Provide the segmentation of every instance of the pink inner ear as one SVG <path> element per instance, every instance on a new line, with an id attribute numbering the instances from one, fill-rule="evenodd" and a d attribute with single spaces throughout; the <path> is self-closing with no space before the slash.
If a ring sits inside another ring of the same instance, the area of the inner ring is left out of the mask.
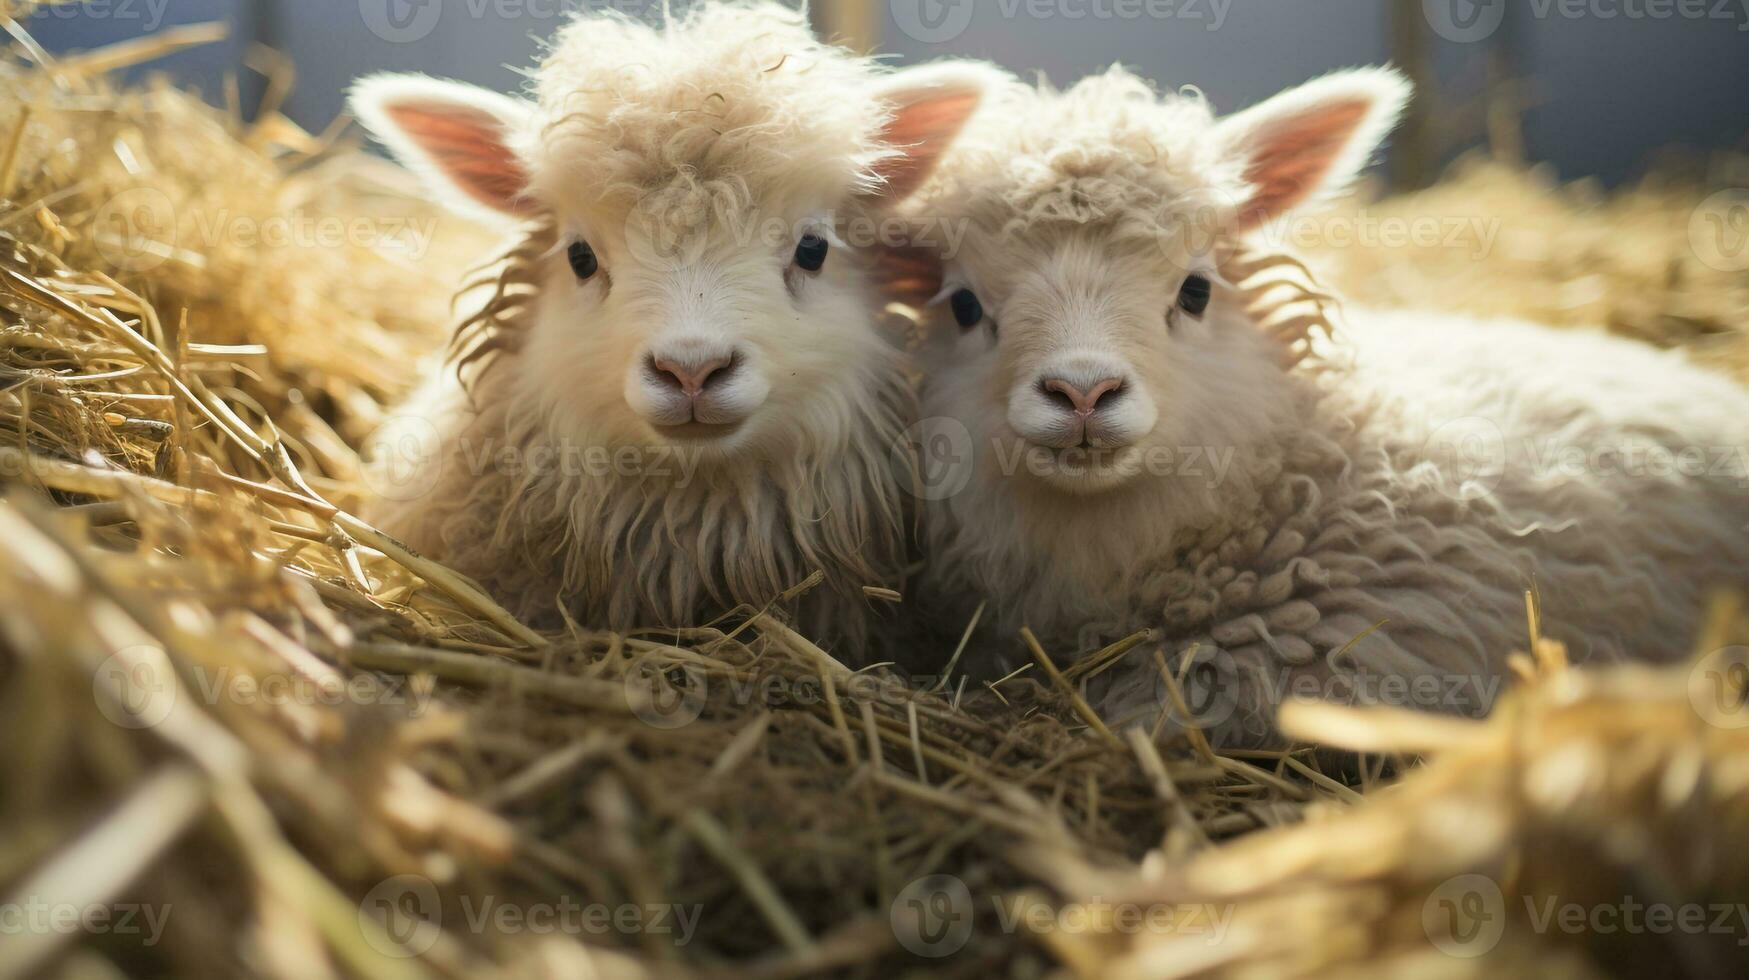
<path id="1" fill-rule="evenodd" d="M 1241 211 L 1238 221 L 1243 231 L 1290 210 L 1318 191 L 1368 112 L 1370 102 L 1346 102 L 1320 107 L 1305 115 L 1275 124 L 1255 136 L 1249 148 L 1251 162 L 1244 177 L 1256 190 Z"/>
<path id="2" fill-rule="evenodd" d="M 934 249 L 909 245 L 883 245 L 873 250 L 873 270 L 871 275 L 884 295 L 920 309 L 942 290 L 943 280 L 942 261 Z"/>
<path id="3" fill-rule="evenodd" d="M 421 147 L 441 173 L 477 202 L 493 209 L 510 213 L 527 213 L 530 205 L 524 196 L 529 176 L 520 161 L 504 143 L 502 124 L 488 113 L 450 105 L 403 104 L 386 107 L 386 112 L 407 137 Z"/>
<path id="4" fill-rule="evenodd" d="M 901 200 L 919 189 L 955 136 L 980 103 L 983 93 L 969 90 L 948 90 L 935 93 L 917 93 L 913 102 L 902 95 L 893 98 L 901 106 L 881 134 L 881 140 L 899 151 L 901 155 L 882 160 L 874 170 L 886 181 L 881 195 L 892 200 Z"/>

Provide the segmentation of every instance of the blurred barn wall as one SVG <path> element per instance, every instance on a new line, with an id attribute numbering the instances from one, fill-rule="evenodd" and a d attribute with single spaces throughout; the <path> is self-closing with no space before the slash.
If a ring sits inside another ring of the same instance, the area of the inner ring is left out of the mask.
<path id="1" fill-rule="evenodd" d="M 50 52 L 88 49 L 183 25 L 216 21 L 226 21 L 231 34 L 224 42 L 179 52 L 153 63 L 152 69 L 167 71 L 179 80 L 199 88 L 213 102 L 223 102 L 223 82 L 244 60 L 250 39 L 259 36 L 267 3 L 248 0 L 94 0 L 40 7 L 20 21 L 25 29 Z"/>
<path id="2" fill-rule="evenodd" d="M 1426 158 L 1396 172 L 1414 175 L 1487 138 L 1484 96 L 1491 80 L 1528 79 L 1525 87 L 1495 88 L 1496 106 L 1521 107 L 1525 156 L 1554 163 L 1564 178 L 1596 175 L 1615 183 L 1640 173 L 1655 149 L 1675 144 L 1694 151 L 1745 146 L 1749 109 L 1749 0 L 1004 0 L 817 0 L 813 16 L 827 31 L 913 61 L 969 56 L 1040 71 L 1059 83 L 1122 61 L 1168 86 L 1197 85 L 1225 112 L 1328 70 L 1422 53 L 1434 91 L 1420 104 L 1420 139 L 1397 153 Z M 638 17 L 657 17 L 662 0 L 91 0 L 30 18 L 29 27 L 53 50 L 87 47 L 139 33 L 154 25 L 224 18 L 236 25 L 236 39 L 212 50 L 180 55 L 168 67 L 210 92 L 220 92 L 219 78 L 238 65 L 248 40 L 258 40 L 292 54 L 301 78 L 288 111 L 307 127 L 321 128 L 339 111 L 346 81 L 370 70 L 419 70 L 512 90 L 544 37 L 575 10 L 611 8 Z"/>

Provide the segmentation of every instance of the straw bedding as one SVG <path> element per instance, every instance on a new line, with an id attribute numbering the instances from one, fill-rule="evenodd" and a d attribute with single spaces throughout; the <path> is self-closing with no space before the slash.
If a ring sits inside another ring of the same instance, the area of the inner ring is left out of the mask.
<path id="1" fill-rule="evenodd" d="M 785 623 L 786 609 L 813 581 L 692 631 L 532 634 L 465 579 L 406 550 L 355 516 L 364 493 L 359 449 L 446 341 L 451 287 L 491 242 L 411 196 L 409 180 L 384 164 L 299 131 L 267 106 L 252 125 L 166 86 L 116 92 L 104 72 L 203 37 L 201 31 L 52 63 L 20 37 L 0 73 L 0 527 L 0 898 L 6 908 L 139 909 L 162 914 L 152 942 L 113 923 L 13 930 L 0 943 L 0 975 L 553 976 L 892 974 L 915 968 L 967 975 L 1274 975 L 1335 970 L 1602 974 L 1649 962 L 1701 974 L 1744 969 L 1746 933 L 1649 937 L 1525 928 L 1522 898 L 1728 903 L 1749 894 L 1749 866 L 1733 843 L 1749 832 L 1749 748 L 1738 663 L 1724 653 L 1668 673 L 1568 671 L 1553 644 L 1521 659 L 1515 694 L 1487 723 L 1302 707 L 1287 722 L 1303 743 L 1286 753 L 1219 754 L 1196 738 L 1166 746 L 1090 723 L 1077 686 L 1108 657 L 1062 666 L 1035 648 L 1035 667 L 989 687 L 847 670 Z M 1371 205 L 1401 215 L 1510 215 L 1513 246 L 1467 263 L 1405 249 L 1329 248 L 1313 256 L 1352 296 L 1386 281 L 1401 298 L 1593 322 L 1744 365 L 1745 281 L 1694 262 L 1684 229 L 1706 183 L 1645 189 L 1596 205 L 1503 168 L 1479 168 L 1427 194 Z M 1443 952 L 1423 910 L 1465 873 L 1494 881 L 1508 915 L 1503 939 L 1474 958 Z M 939 960 L 915 883 L 936 874 L 958 880 L 970 930 Z M 1113 909 L 1217 910 L 1222 938 L 1185 928 L 1126 929 Z M 1705 650 L 1749 639 L 1723 602 Z M 619 926 L 563 913 L 569 907 L 617 910 Z M 1360 753 L 1336 769 L 1315 741 Z"/>

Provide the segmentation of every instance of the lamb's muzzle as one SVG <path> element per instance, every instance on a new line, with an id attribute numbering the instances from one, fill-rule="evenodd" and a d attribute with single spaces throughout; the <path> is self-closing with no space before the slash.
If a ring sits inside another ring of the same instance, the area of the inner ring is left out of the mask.
<path id="1" fill-rule="evenodd" d="M 763 378 L 747 363 L 748 357 L 743 351 L 707 341 L 692 343 L 666 343 L 646 356 L 639 379 L 643 391 L 628 395 L 628 402 L 665 435 L 688 426 L 709 426 L 721 433 L 743 422 L 760 407 L 769 391 Z"/>
<path id="2" fill-rule="evenodd" d="M 1140 435 L 1135 418 L 1119 418 L 1118 404 L 1123 398 L 1127 375 L 1099 361 L 1081 360 L 1047 372 L 1036 384 L 1053 414 L 1048 427 L 1023 432 L 1035 443 L 1052 448 L 1119 448 L 1132 444 Z M 1023 412 L 1017 421 L 1024 423 L 1028 417 Z"/>

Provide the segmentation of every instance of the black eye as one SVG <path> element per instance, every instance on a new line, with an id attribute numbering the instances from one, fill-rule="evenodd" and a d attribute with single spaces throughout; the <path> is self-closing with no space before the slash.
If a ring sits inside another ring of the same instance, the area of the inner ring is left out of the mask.
<path id="1" fill-rule="evenodd" d="M 571 267 L 580 281 L 586 281 L 593 277 L 599 269 L 598 259 L 590 246 L 582 240 L 576 240 L 568 248 L 567 255 Z"/>
<path id="2" fill-rule="evenodd" d="M 807 272 L 817 272 L 823 267 L 829 248 L 828 242 L 818 235 L 810 233 L 803 236 L 797 246 L 795 254 L 795 264 Z"/>
<path id="3" fill-rule="evenodd" d="M 1193 317 L 1200 317 L 1205 313 L 1210 303 L 1212 294 L 1212 286 L 1208 278 L 1198 275 L 1192 275 L 1186 279 L 1181 288 L 1177 302 L 1178 307 Z"/>
<path id="4" fill-rule="evenodd" d="M 971 290 L 962 288 L 951 295 L 950 302 L 956 321 L 965 329 L 976 325 L 982 320 L 984 315 L 981 303 Z"/>

